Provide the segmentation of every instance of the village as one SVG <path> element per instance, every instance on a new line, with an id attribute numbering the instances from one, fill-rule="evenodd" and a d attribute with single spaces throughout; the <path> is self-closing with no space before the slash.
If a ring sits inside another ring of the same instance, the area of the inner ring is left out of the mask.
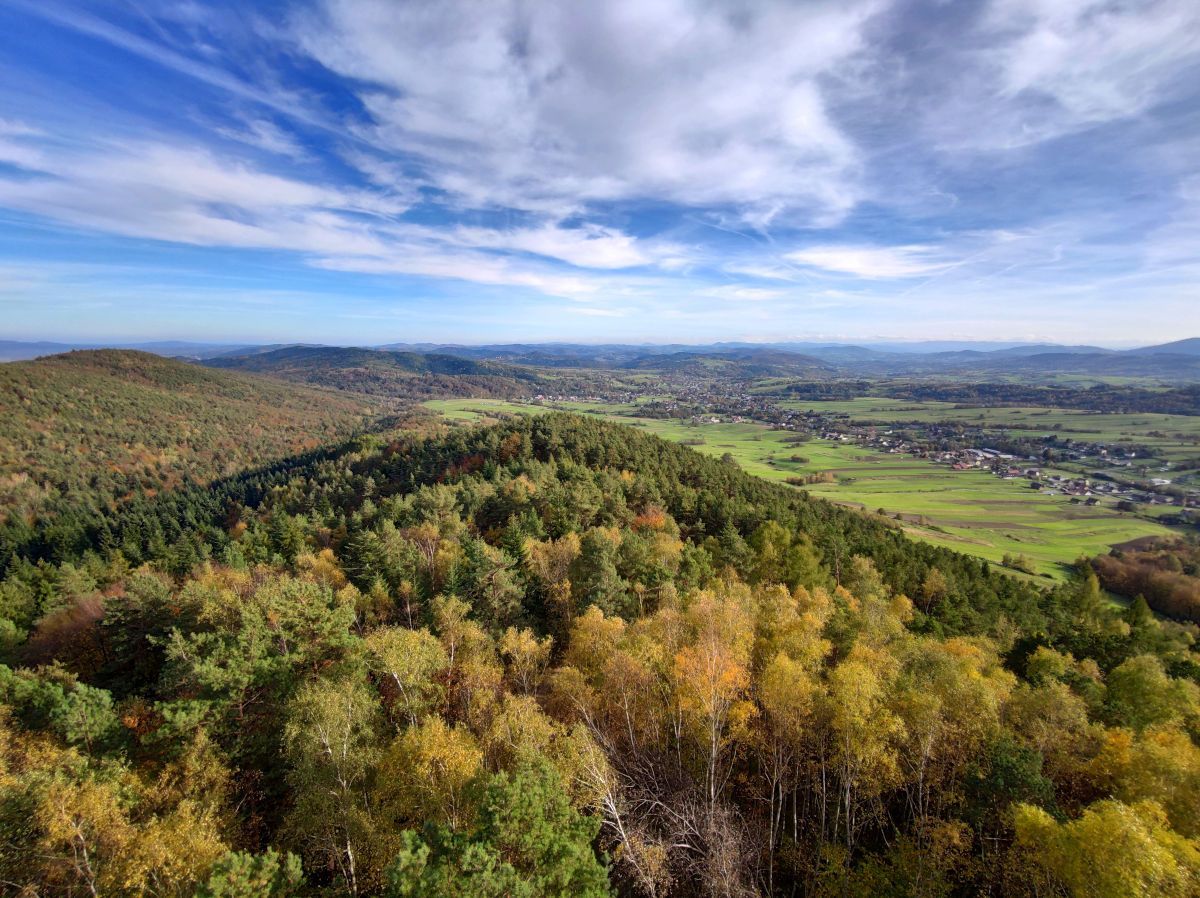
<path id="1" fill-rule="evenodd" d="M 912 421 L 884 423 L 856 421 L 844 413 L 811 409 L 799 410 L 780 406 L 773 397 L 752 392 L 749 383 L 729 382 L 675 374 L 661 379 L 667 397 L 638 400 L 636 417 L 682 420 L 697 426 L 727 423 L 758 424 L 832 442 L 848 443 L 881 452 L 918 458 L 959 471 L 985 471 L 1004 480 L 1026 480 L 1030 488 L 1050 496 L 1061 495 L 1073 502 L 1092 506 L 1104 501 L 1126 511 L 1156 506 L 1155 516 L 1166 523 L 1192 523 L 1199 519 L 1200 489 L 1175 483 L 1171 478 L 1154 475 L 1171 472 L 1170 463 L 1155 457 L 1153 447 L 1123 441 L 1107 443 L 1075 438 L 1061 431 L 1030 436 L 966 425 L 960 421 Z M 535 401 L 552 403 L 612 403 L 615 397 L 539 396 Z M 630 403 L 636 398 L 629 394 L 621 398 Z"/>

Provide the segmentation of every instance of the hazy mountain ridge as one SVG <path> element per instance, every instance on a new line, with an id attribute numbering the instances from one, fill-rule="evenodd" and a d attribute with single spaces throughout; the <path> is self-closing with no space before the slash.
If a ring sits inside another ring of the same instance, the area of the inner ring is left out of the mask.
<path id="1" fill-rule="evenodd" d="M 533 383 L 538 377 L 530 368 L 661 370 L 676 373 L 713 373 L 722 368 L 731 376 L 766 376 L 801 372 L 874 375 L 1001 373 L 1147 376 L 1176 381 L 1200 379 L 1200 337 L 1125 350 L 1092 346 L 1033 343 L 946 341 L 859 344 L 803 342 L 756 343 L 727 342 L 704 345 L 674 344 L 604 344 L 550 343 L 465 345 L 424 343 L 395 343 L 369 347 L 343 347 L 307 344 L 235 345 L 164 341 L 136 345 L 143 351 L 192 359 L 211 366 L 269 373 L 298 381 L 345 387 L 339 383 L 329 383 L 329 370 L 355 367 L 411 375 L 498 377 Z M 67 343 L 0 341 L 0 361 L 30 358 L 71 348 Z"/>

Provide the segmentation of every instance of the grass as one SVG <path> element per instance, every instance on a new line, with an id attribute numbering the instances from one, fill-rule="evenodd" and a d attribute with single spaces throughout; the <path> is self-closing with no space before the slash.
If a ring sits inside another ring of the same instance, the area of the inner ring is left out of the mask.
<path id="1" fill-rule="evenodd" d="M 691 444 L 696 451 L 719 457 L 728 452 L 746 472 L 777 482 L 824 472 L 832 473 L 836 481 L 802 487 L 813 495 L 873 512 L 881 508 L 890 516 L 900 515 L 903 528 L 914 537 L 1000 563 L 1006 553 L 1026 555 L 1039 573 L 1058 579 L 1078 556 L 1102 553 L 1115 544 L 1139 537 L 1170 533 L 1167 527 L 1104 505 L 1091 507 L 1071 503 L 1067 497 L 1045 495 L 1029 488 L 1024 479 L 1003 480 L 981 470 L 958 471 L 920 459 L 883 453 L 851 444 L 815 439 L 800 443 L 788 442 L 796 435 L 751 423 L 692 424 L 688 422 L 632 417 L 637 408 L 596 403 L 566 403 L 538 406 L 501 400 L 460 399 L 429 401 L 426 406 L 455 421 L 480 422 L 510 414 L 535 414 L 553 408 L 603 415 L 674 441 Z M 882 411 L 881 400 L 853 400 L 835 405 Z M 930 415 L 942 403 L 919 403 Z M 1134 415 L 1105 417 L 1166 417 Z M 891 408 L 895 400 L 882 400 Z"/>

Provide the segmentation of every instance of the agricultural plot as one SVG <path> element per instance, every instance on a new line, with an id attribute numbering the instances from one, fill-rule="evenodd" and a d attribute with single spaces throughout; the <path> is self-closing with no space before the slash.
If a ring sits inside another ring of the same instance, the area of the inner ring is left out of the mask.
<path id="1" fill-rule="evenodd" d="M 1079 555 L 1103 553 L 1114 544 L 1145 536 L 1171 533 L 1167 527 L 1106 506 L 1090 507 L 1029 489 L 1025 480 L 1003 480 L 983 471 L 958 471 L 920 459 L 876 451 L 851 444 L 816 439 L 795 443 L 796 434 L 750 423 L 698 423 L 632 417 L 629 409 L 594 402 L 552 406 L 583 413 L 601 414 L 718 457 L 728 453 L 749 473 L 781 483 L 803 477 L 818 481 L 802 486 L 815 496 L 874 512 L 881 509 L 915 537 L 999 563 L 1005 554 L 1026 555 L 1040 574 L 1058 578 Z M 456 421 L 477 422 L 507 414 L 539 413 L 552 408 L 500 400 L 458 399 L 426 402 L 427 406 Z"/>

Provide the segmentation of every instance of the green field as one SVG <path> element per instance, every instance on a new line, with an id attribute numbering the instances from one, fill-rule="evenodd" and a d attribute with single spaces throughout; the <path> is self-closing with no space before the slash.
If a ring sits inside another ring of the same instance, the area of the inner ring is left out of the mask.
<path id="1" fill-rule="evenodd" d="M 914 537 L 999 562 L 1006 553 L 1023 554 L 1035 562 L 1037 572 L 1058 578 L 1078 555 L 1102 553 L 1114 544 L 1139 537 L 1171 533 L 1165 526 L 1108 507 L 1071 504 L 1067 497 L 1046 495 L 1028 488 L 1025 480 L 1003 480 L 981 470 L 958 471 L 920 459 L 878 452 L 851 444 L 816 439 L 794 445 L 787 440 L 795 434 L 749 423 L 692 424 L 674 420 L 641 419 L 630 415 L 636 408 L 595 403 L 559 403 L 538 406 L 500 400 L 466 399 L 429 401 L 425 405 L 454 421 L 479 422 L 509 414 L 535 414 L 554 408 L 605 416 L 719 457 L 728 452 L 747 472 L 776 482 L 829 471 L 837 481 L 802 487 L 814 495 L 874 512 L 881 508 L 891 517 L 900 514 L 903 527 Z M 1168 416 L 1087 416 L 1143 418 Z"/>
<path id="2" fill-rule="evenodd" d="M 1200 416 L 1171 415 L 1147 413 L 1117 414 L 1031 407 L 961 407 L 951 402 L 905 400 L 866 397 L 851 400 L 829 401 L 784 401 L 777 403 L 784 408 L 830 414 L 844 414 L 857 423 L 875 423 L 889 425 L 906 422 L 956 422 L 997 431 L 1003 430 L 1015 436 L 1042 436 L 1056 434 L 1076 440 L 1100 442 L 1131 442 L 1155 447 L 1162 451 L 1164 460 L 1173 462 L 1200 456 Z M 1171 479 L 1173 472 L 1159 472 L 1153 460 L 1150 465 L 1150 475 Z"/>

